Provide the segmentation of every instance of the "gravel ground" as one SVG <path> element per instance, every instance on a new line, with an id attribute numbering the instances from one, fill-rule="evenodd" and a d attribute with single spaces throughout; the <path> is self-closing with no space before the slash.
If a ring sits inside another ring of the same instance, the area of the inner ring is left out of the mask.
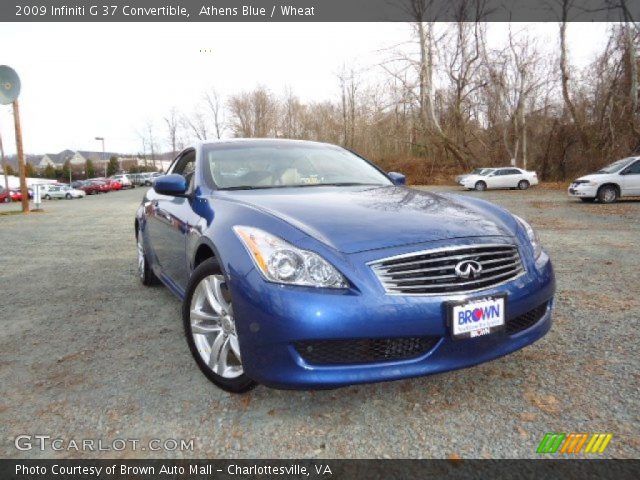
<path id="1" fill-rule="evenodd" d="M 153 457 L 287 458 L 400 457 L 532 457 L 545 431 L 611 432 L 614 436 L 605 457 L 640 457 L 639 381 L 640 273 L 640 201 L 627 201 L 612 205 L 584 204 L 567 199 L 563 191 L 541 190 L 470 193 L 497 202 L 532 222 L 555 263 L 558 283 L 557 306 L 553 330 L 538 343 L 504 358 L 465 370 L 411 380 L 322 391 L 281 391 L 259 387 L 246 396 L 232 396 L 212 386 L 196 368 L 183 337 L 179 302 L 163 287 L 147 289 L 138 283 L 132 221 L 142 189 L 69 201 L 45 202 L 45 212 L 28 215 L 1 215 L 13 206 L 0 206 L 0 322 L 0 457 L 106 458 Z M 121 452 L 17 451 L 13 439 L 20 434 L 42 434 L 65 439 L 101 439 L 110 446 L 113 439 L 194 439 L 194 451 L 154 452 L 127 449 Z"/>

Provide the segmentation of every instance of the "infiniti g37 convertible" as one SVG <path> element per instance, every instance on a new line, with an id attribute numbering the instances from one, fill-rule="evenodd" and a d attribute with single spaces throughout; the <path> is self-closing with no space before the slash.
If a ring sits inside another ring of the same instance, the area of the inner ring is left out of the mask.
<path id="1" fill-rule="evenodd" d="M 480 199 L 450 194 L 437 194 L 406 188 L 403 174 L 385 173 L 354 153 L 333 145 L 291 140 L 241 139 L 206 143 L 184 150 L 146 194 L 135 218 L 139 274 L 143 285 L 161 282 L 183 301 L 182 315 L 187 342 L 199 368 L 213 382 L 227 391 L 244 392 L 259 383 L 278 388 L 323 388 L 420 376 L 466 367 L 506 355 L 538 340 L 550 329 L 555 287 L 552 263 L 529 224 L 501 208 Z"/>

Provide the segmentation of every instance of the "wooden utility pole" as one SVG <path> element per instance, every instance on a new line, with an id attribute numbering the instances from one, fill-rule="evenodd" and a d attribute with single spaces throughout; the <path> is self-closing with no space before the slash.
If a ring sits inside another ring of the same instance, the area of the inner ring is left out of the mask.
<path id="1" fill-rule="evenodd" d="M 26 182 L 26 168 L 23 147 L 21 125 L 20 121 L 19 106 L 18 100 L 17 99 L 13 101 L 14 120 L 16 145 L 18 160 L 19 171 L 22 208 L 23 213 L 29 213 L 29 201 L 28 190 Z"/>

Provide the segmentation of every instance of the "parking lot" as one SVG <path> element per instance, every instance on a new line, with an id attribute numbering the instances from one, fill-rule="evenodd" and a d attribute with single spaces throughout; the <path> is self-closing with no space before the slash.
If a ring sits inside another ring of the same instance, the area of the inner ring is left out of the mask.
<path id="1" fill-rule="evenodd" d="M 165 287 L 144 288 L 137 279 L 133 219 L 144 188 L 75 200 L 44 202 L 44 212 L 27 215 L 1 215 L 16 205 L 0 206 L 0 385 L 0 457 L 220 457 L 331 458 L 354 457 L 533 457 L 544 432 L 610 432 L 614 436 L 604 456 L 629 458 L 640 456 L 640 355 L 640 201 L 628 200 L 611 205 L 587 204 L 568 199 L 564 190 L 493 191 L 464 193 L 494 201 L 533 223 L 555 264 L 558 286 L 554 327 L 544 339 L 510 356 L 469 369 L 411 380 L 322 391 L 281 391 L 260 387 L 245 396 L 234 396 L 217 389 L 198 371 L 183 337 L 179 303 Z M 13 440 L 19 434 L 42 435 L 67 439 L 194 439 L 194 451 L 121 452 L 18 451 Z"/>

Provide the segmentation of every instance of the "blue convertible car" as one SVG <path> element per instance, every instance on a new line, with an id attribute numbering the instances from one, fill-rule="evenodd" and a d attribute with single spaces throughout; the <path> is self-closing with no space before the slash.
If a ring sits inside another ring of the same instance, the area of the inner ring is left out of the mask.
<path id="1" fill-rule="evenodd" d="M 552 265 L 529 224 L 496 205 L 468 196 L 432 193 L 407 188 L 402 174 L 384 172 L 352 152 L 333 145 L 293 140 L 239 139 L 203 143 L 183 151 L 146 194 L 135 218 L 139 273 L 143 285 L 162 282 L 183 301 L 183 323 L 190 350 L 203 373 L 218 386 L 231 392 L 244 392 L 258 383 L 280 388 L 324 388 L 413 377 L 467 367 L 502 356 L 537 341 L 551 328 L 555 283 Z"/>

